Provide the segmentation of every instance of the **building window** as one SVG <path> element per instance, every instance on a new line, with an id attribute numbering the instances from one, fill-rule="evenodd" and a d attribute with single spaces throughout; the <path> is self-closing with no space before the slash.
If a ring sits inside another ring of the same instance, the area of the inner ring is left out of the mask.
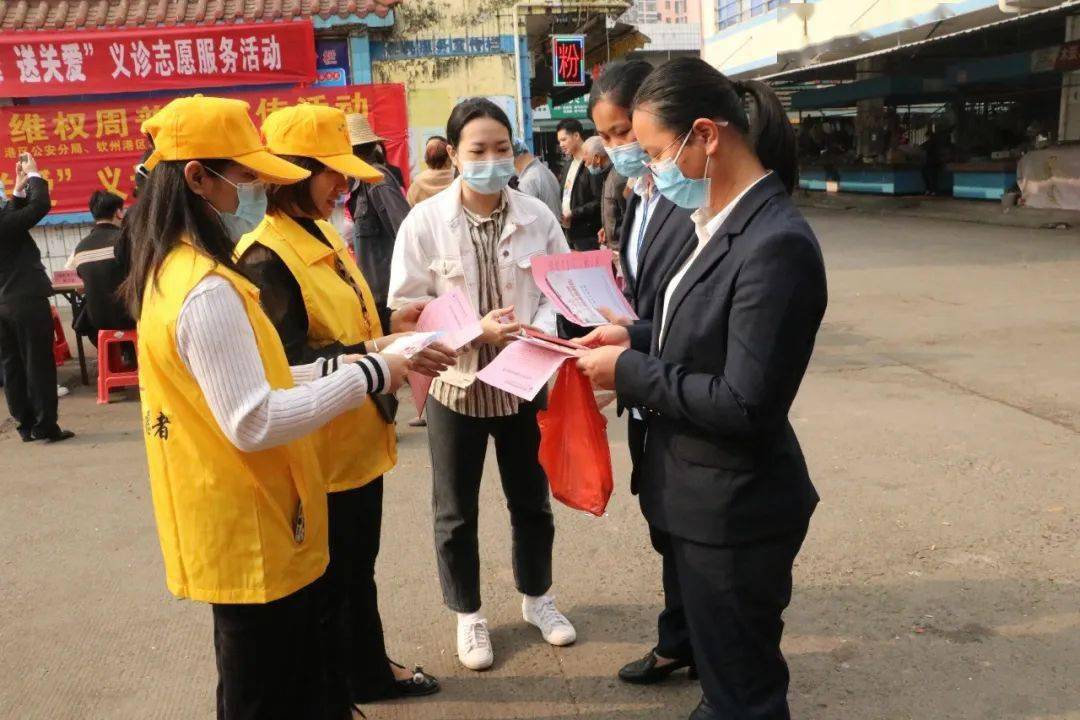
<path id="1" fill-rule="evenodd" d="M 734 25 L 741 21 L 742 9 L 742 0 L 719 0 L 718 11 L 718 29 L 724 29 Z"/>
<path id="2" fill-rule="evenodd" d="M 790 4 L 791 0 L 718 0 L 717 23 L 719 31 L 753 17 L 758 16 L 784 5 Z"/>
<path id="3" fill-rule="evenodd" d="M 750 6 L 751 5 L 750 11 L 751 16 L 756 16 L 774 9 L 780 5 L 785 4 L 789 4 L 790 0 L 751 0 Z"/>

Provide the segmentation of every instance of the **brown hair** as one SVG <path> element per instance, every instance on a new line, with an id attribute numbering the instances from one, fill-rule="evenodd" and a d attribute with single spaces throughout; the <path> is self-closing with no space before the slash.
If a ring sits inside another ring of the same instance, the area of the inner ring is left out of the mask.
<path id="1" fill-rule="evenodd" d="M 317 217 L 321 217 L 321 211 L 311 197 L 311 181 L 318 174 L 327 169 L 325 165 L 317 159 L 300 156 L 281 155 L 280 158 L 311 172 L 311 177 L 296 183 L 287 185 L 267 185 L 266 189 L 267 203 L 267 213 L 273 213 L 292 214 L 298 211 L 306 215 Z"/>
<path id="2" fill-rule="evenodd" d="M 424 159 L 427 166 L 433 169 L 445 169 L 449 163 L 449 158 L 446 139 L 440 136 L 432 136 L 426 143 Z"/>

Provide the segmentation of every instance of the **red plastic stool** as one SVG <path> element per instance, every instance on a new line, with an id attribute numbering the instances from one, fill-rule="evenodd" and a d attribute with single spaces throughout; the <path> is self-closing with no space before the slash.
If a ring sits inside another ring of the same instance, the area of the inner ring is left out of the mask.
<path id="1" fill-rule="evenodd" d="M 54 340 L 53 351 L 55 364 L 59 367 L 72 357 L 65 335 L 61 319 L 58 312 L 55 307 L 50 306 L 54 329 Z"/>
<path id="2" fill-rule="evenodd" d="M 137 346 L 137 332 L 133 330 L 100 330 L 98 334 L 98 404 L 108 404 L 110 390 L 118 388 L 138 386 L 138 369 L 128 370 L 121 368 L 119 349 L 120 344 L 127 343 Z"/>

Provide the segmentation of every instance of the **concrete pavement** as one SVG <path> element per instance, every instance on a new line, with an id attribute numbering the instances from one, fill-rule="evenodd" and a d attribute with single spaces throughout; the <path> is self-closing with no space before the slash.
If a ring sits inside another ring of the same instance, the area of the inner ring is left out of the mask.
<path id="1" fill-rule="evenodd" d="M 1080 644 L 1080 482 L 1080 241 L 1075 234 L 813 210 L 808 215 L 821 237 L 829 272 L 831 304 L 814 362 L 792 414 L 823 500 L 798 563 L 785 643 L 792 674 L 791 703 L 796 718 L 1080 719 L 1080 685 L 1075 680 Z M 214 676 L 208 608 L 172 600 L 165 591 L 150 506 L 136 401 L 98 407 L 87 387 L 61 401 L 62 422 L 80 436 L 55 448 L 22 445 L 9 422 L 0 433 L 0 718 L 211 718 Z M 388 478 L 379 581 L 389 647 L 397 661 L 420 664 L 443 680 L 444 692 L 430 699 L 365 707 L 373 720 L 543 719 L 642 720 L 685 718 L 697 702 L 698 689 L 681 674 L 657 688 L 630 688 L 613 679 L 616 669 L 651 646 L 660 599 L 659 569 L 635 501 L 626 493 L 627 462 L 623 424 L 612 417 L 609 430 L 619 486 L 605 519 L 556 508 L 556 596 L 580 634 L 576 647 L 553 649 L 522 621 L 509 567 L 508 519 L 492 459 L 488 460 L 481 529 L 485 608 L 492 625 L 497 665 L 481 675 L 460 668 L 454 656 L 454 617 L 441 606 L 431 544 L 426 431 L 401 425 L 400 464 Z"/>

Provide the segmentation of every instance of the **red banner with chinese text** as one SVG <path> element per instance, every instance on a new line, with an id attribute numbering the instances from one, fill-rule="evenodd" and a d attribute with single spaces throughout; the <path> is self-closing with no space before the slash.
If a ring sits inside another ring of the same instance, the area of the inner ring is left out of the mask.
<path id="1" fill-rule="evenodd" d="M 86 32 L 47 33 L 41 32 L 0 34 L 0 97 L 32 97 L 58 95 L 97 94 L 182 88 L 269 84 L 308 83 L 314 81 L 316 66 L 313 25 L 309 20 L 281 23 L 159 27 Z"/>
<path id="2" fill-rule="evenodd" d="M 29 152 L 36 158 L 42 175 L 50 184 L 54 213 L 87 212 L 90 194 L 99 189 L 108 189 L 128 199 L 134 183 L 134 168 L 147 148 L 147 141 L 140 131 L 141 123 L 168 102 L 167 98 L 93 103 L 22 106 L 0 108 L 0 179 L 10 194 L 14 179 L 16 158 L 20 152 Z M 218 94 L 249 101 L 254 122 L 259 126 L 271 111 L 302 101 L 339 107 L 349 113 L 358 111 L 367 114 L 375 132 L 384 138 L 389 161 L 403 170 L 408 182 L 408 127 L 404 87 L 398 83 L 324 88 L 297 88 L 274 91 Z"/>

